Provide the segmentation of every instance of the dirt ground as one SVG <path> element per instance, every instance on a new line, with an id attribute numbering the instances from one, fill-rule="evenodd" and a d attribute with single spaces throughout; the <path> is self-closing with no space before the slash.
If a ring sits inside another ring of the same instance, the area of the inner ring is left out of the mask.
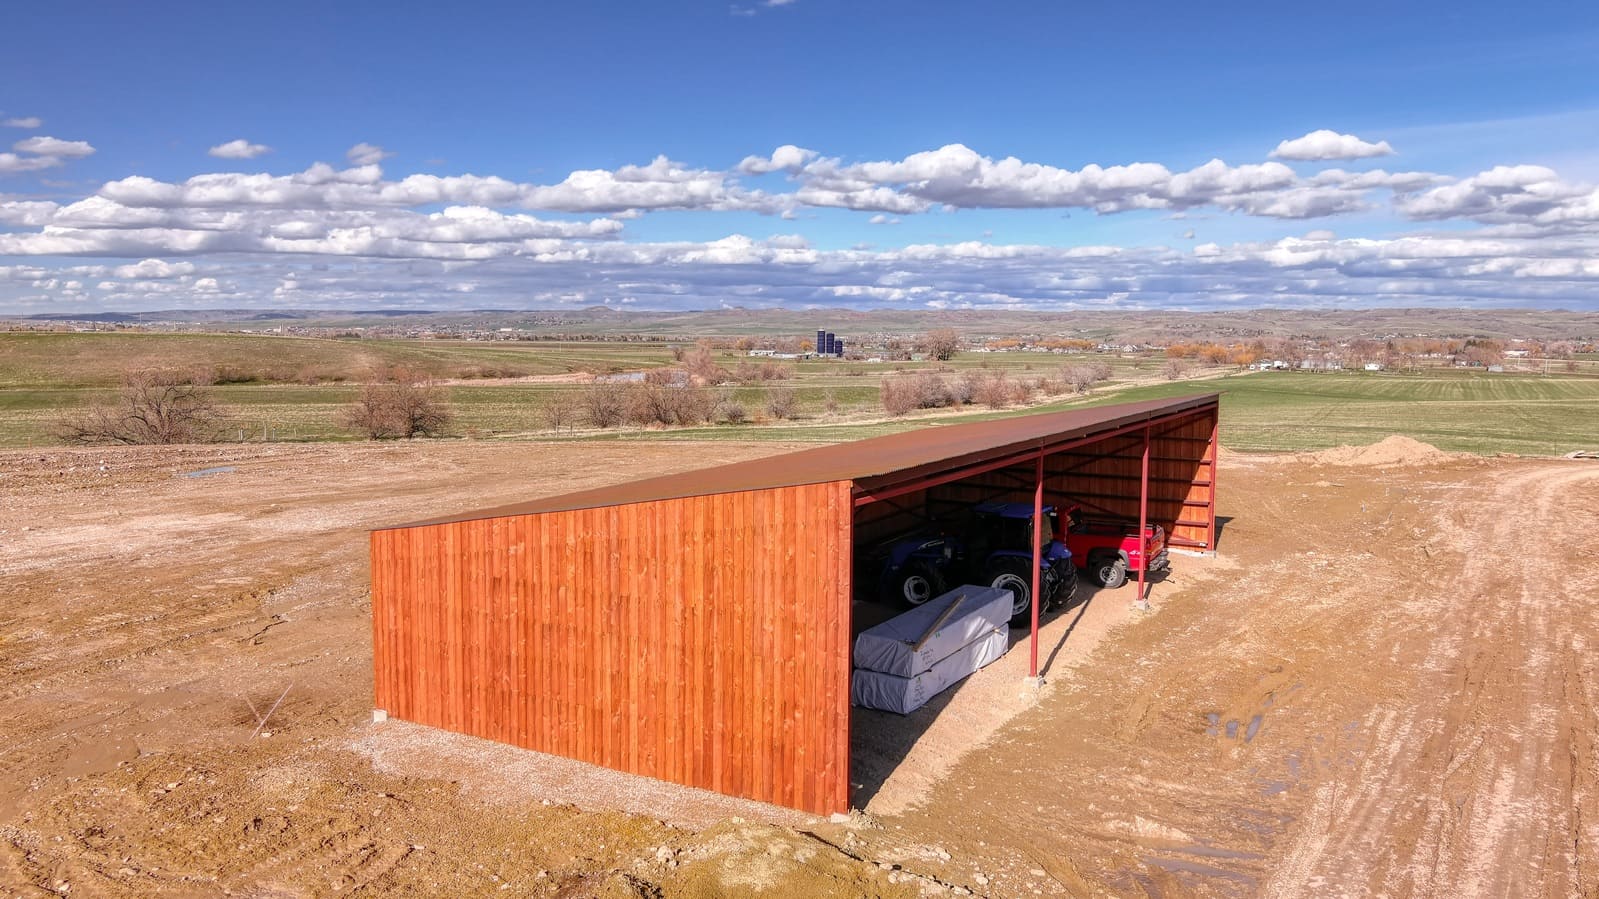
<path id="1" fill-rule="evenodd" d="M 867 723 L 861 813 L 837 823 L 597 771 L 400 723 L 372 724 L 366 527 L 783 450 L 772 444 L 455 444 L 400 446 L 275 446 L 0 452 L 0 895 L 260 896 L 405 895 L 657 896 L 1186 895 L 1599 896 L 1599 661 L 1599 545 L 1590 537 L 1599 505 L 1599 462 L 1456 458 L 1404 444 L 1293 457 L 1225 455 L 1220 477 L 1224 524 L 1218 560 L 1178 559 L 1146 615 L 1127 611 L 1130 588 L 1100 593 L 1053 617 L 1042 634 L 1050 684 L 1031 702 L 1012 690 L 1016 651 L 915 719 Z M 958 732 L 987 737 L 962 758 Z"/>

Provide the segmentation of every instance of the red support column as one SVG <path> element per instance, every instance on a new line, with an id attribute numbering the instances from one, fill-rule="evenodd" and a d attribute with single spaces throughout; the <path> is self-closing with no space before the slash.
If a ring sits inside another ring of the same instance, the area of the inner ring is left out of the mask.
<path id="1" fill-rule="evenodd" d="M 1148 605 L 1146 590 L 1147 552 L 1146 532 L 1147 528 L 1150 453 L 1150 432 L 1147 426 L 1144 430 L 1144 440 L 1141 464 L 1141 474 L 1138 535 L 1138 541 L 1141 548 L 1138 575 L 1138 593 L 1134 604 L 1141 609 L 1147 609 Z"/>
<path id="2" fill-rule="evenodd" d="M 1036 460 L 1033 526 L 1033 562 L 1031 574 L 1031 597 L 1030 661 L 1029 676 L 1035 680 L 1038 676 L 1038 641 L 1040 594 L 1040 572 L 1042 565 L 1042 537 L 1044 526 L 1043 504 L 1044 482 L 1044 458 L 1041 451 Z"/>
<path id="3" fill-rule="evenodd" d="M 1215 413 L 1209 446 L 1210 458 L 1209 472 L 1210 476 L 1207 539 L 1206 549 L 1214 554 L 1216 550 L 1217 487 L 1219 467 L 1219 408 Z"/>

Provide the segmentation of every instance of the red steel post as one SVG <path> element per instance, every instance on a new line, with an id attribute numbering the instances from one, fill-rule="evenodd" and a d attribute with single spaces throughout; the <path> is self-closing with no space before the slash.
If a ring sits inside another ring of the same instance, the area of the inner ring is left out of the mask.
<path id="1" fill-rule="evenodd" d="M 1035 680 L 1038 676 L 1038 642 L 1040 595 L 1040 570 L 1042 566 L 1042 537 L 1044 525 L 1043 504 L 1044 482 L 1044 457 L 1041 450 L 1036 460 L 1033 526 L 1033 562 L 1031 574 L 1031 598 L 1030 663 L 1029 676 Z"/>
<path id="2" fill-rule="evenodd" d="M 1147 426 L 1144 430 L 1144 442 L 1141 463 L 1141 475 L 1138 538 L 1140 549 L 1140 561 L 1138 575 L 1138 594 L 1136 602 L 1141 608 L 1147 604 L 1146 583 L 1146 573 L 1148 565 L 1147 551 L 1148 547 L 1146 533 L 1147 527 L 1150 447 L 1150 432 Z"/>
<path id="3" fill-rule="evenodd" d="M 1209 516 L 1207 532 L 1207 550 L 1214 554 L 1216 550 L 1217 487 L 1219 467 L 1219 407 L 1215 412 L 1210 440 L 1209 493 Z"/>

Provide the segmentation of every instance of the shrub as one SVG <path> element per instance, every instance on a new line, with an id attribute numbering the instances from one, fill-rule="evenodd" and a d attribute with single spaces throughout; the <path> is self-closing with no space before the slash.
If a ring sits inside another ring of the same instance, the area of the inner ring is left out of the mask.
<path id="1" fill-rule="evenodd" d="M 541 417 L 546 428 L 559 430 L 571 427 L 579 420 L 581 410 L 575 397 L 562 391 L 550 397 L 540 410 Z"/>
<path id="2" fill-rule="evenodd" d="M 963 381 L 970 393 L 970 402 L 980 403 L 991 408 L 1002 408 L 1008 406 L 1015 398 L 1014 392 L 1015 386 L 1004 371 L 985 371 L 983 372 L 969 372 Z"/>
<path id="3" fill-rule="evenodd" d="M 141 445 L 204 442 L 213 440 L 226 416 L 208 388 L 191 382 L 192 375 L 152 372 L 129 372 L 123 374 L 121 387 L 116 398 L 67 415 L 55 424 L 56 435 L 68 443 Z"/>
<path id="4" fill-rule="evenodd" d="M 355 403 L 340 414 L 340 422 L 344 427 L 372 440 L 439 436 L 453 418 L 442 389 L 420 374 L 402 369 L 390 369 L 383 380 L 364 384 Z"/>
<path id="5" fill-rule="evenodd" d="M 789 388 L 774 388 L 768 391 L 766 398 L 766 411 L 771 418 L 782 420 L 790 419 L 796 416 L 798 408 L 798 397 L 795 391 Z"/>
<path id="6" fill-rule="evenodd" d="M 620 383 L 609 381 L 596 381 L 585 390 L 580 403 L 584 416 L 592 427 L 601 428 L 615 427 L 623 422 L 626 413 L 627 399 L 625 388 Z"/>
<path id="7" fill-rule="evenodd" d="M 626 392 L 625 417 L 628 422 L 642 426 L 658 425 L 665 426 L 701 424 L 714 416 L 715 400 L 708 392 L 681 384 L 658 384 L 644 383 L 634 385 Z"/>
<path id="8" fill-rule="evenodd" d="M 917 409 L 942 407 L 958 404 L 957 394 L 940 375 L 929 371 L 912 375 L 885 378 L 880 385 L 880 399 L 884 409 L 893 415 L 902 415 Z"/>
<path id="9" fill-rule="evenodd" d="M 1179 379 L 1188 372 L 1188 365 L 1180 358 L 1170 358 L 1163 367 L 1162 372 L 1163 377 L 1167 380 L 1174 380 Z"/>

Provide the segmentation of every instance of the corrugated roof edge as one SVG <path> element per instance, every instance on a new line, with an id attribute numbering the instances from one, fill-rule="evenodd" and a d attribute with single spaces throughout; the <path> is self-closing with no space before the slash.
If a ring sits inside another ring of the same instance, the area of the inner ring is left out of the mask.
<path id="1" fill-rule="evenodd" d="M 1130 424 L 1218 404 L 1220 393 L 1212 393 L 1010 417 L 977 422 L 936 426 L 769 456 L 712 468 L 698 469 L 439 517 L 379 527 L 372 530 L 406 529 L 495 518 L 557 512 L 839 481 L 875 479 L 940 463 L 963 463 L 997 457 L 1039 445 L 1092 436 L 1095 432 L 1115 430 Z"/>

